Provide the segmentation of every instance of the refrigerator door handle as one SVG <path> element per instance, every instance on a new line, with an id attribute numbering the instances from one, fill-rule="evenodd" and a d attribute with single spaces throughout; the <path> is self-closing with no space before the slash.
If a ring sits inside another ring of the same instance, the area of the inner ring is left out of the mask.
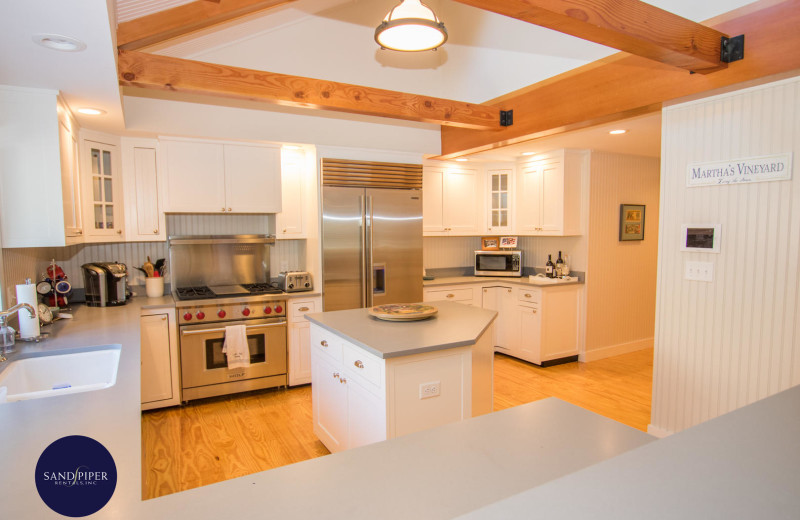
<path id="1" fill-rule="evenodd" d="M 366 307 L 368 303 L 367 294 L 368 294 L 367 287 L 368 285 L 366 273 L 369 266 L 367 256 L 367 245 L 366 241 L 367 233 L 367 222 L 366 201 L 367 197 L 363 195 L 358 196 L 361 216 L 360 245 L 361 281 L 361 290 L 360 305 L 362 308 Z"/>
<path id="2" fill-rule="evenodd" d="M 365 293 L 366 297 L 366 307 L 373 307 L 373 292 L 374 288 L 373 277 L 373 196 L 365 196 L 366 204 L 365 218 L 366 222 L 365 237 L 366 242 L 365 253 L 366 260 L 365 269 L 363 275 L 367 285 Z"/>

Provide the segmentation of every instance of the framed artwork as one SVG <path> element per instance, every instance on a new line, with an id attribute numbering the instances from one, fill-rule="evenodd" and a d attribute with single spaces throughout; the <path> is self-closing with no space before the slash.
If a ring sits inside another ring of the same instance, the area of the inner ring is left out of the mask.
<path id="1" fill-rule="evenodd" d="M 681 251 L 693 252 L 720 253 L 721 224 L 684 224 L 682 227 Z"/>
<path id="2" fill-rule="evenodd" d="M 481 237 L 481 249 L 484 251 L 495 251 L 499 250 L 499 237 Z"/>
<path id="3" fill-rule="evenodd" d="M 620 211 L 619 236 L 619 241 L 628 241 L 643 240 L 644 236 L 645 212 L 645 205 L 620 204 Z"/>
<path id="4" fill-rule="evenodd" d="M 500 241 L 499 248 L 517 248 L 517 237 L 505 236 L 507 237 L 500 237 Z"/>

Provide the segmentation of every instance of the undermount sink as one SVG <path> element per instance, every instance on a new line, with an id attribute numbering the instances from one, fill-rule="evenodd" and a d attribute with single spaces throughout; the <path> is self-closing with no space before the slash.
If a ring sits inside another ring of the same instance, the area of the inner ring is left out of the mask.
<path id="1" fill-rule="evenodd" d="M 121 345 L 109 345 L 102 348 L 88 351 L 48 355 L 21 359 L 11 362 L 7 368 L 0 373 L 0 403 L 40 398 L 98 390 L 110 387 L 116 383 Z"/>

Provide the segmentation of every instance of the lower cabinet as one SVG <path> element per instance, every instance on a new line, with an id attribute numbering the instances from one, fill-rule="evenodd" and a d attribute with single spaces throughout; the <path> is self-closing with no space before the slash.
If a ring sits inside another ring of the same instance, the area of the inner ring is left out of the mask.
<path id="1" fill-rule="evenodd" d="M 174 309 L 154 309 L 144 311 L 140 318 L 141 360 L 141 402 L 142 410 L 178 405 L 181 401 L 179 373 L 178 343 L 176 317 Z"/>
<path id="2" fill-rule="evenodd" d="M 481 307 L 481 303 L 480 288 L 462 285 L 456 285 L 452 286 L 439 286 L 423 289 L 423 302 L 450 301 Z"/>
<path id="3" fill-rule="evenodd" d="M 288 319 L 288 386 L 293 386 L 311 383 L 311 371 L 310 332 L 309 323 L 303 316 L 307 313 L 315 313 L 321 306 L 321 298 L 310 298 L 312 299 L 289 300 Z"/>

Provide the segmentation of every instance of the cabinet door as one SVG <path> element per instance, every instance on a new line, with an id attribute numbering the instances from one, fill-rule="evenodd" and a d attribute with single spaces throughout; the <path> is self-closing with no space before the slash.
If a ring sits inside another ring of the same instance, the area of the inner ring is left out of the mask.
<path id="1" fill-rule="evenodd" d="M 480 230 L 480 223 L 483 206 L 479 199 L 479 178 L 477 170 L 457 170 L 449 169 L 444 172 L 443 183 L 443 217 L 445 228 L 452 235 L 471 235 L 478 234 Z"/>
<path id="2" fill-rule="evenodd" d="M 514 307 L 513 290 L 509 287 L 484 287 L 482 291 L 483 293 L 483 308 L 497 311 L 498 315 L 494 323 L 493 345 L 497 347 L 497 351 L 507 353 L 511 353 L 513 344 L 512 337 L 512 319 L 514 311 Z"/>
<path id="3" fill-rule="evenodd" d="M 347 449 L 355 448 L 387 439 L 386 431 L 385 402 L 377 396 L 371 393 L 345 375 L 345 385 L 347 389 L 347 422 L 348 440 Z"/>
<path id="4" fill-rule="evenodd" d="M 157 141 L 148 139 L 123 139 L 122 147 L 123 165 L 123 174 L 125 182 L 126 237 L 127 241 L 160 241 L 166 238 L 164 218 L 158 172 L 157 152 Z"/>
<path id="5" fill-rule="evenodd" d="M 83 235 L 81 200 L 80 192 L 81 188 L 78 163 L 79 155 L 78 138 L 63 121 L 59 120 L 59 137 L 61 164 L 61 180 L 65 233 L 65 237 L 79 237 Z"/>
<path id="6" fill-rule="evenodd" d="M 512 170 L 503 169 L 501 170 L 488 170 L 487 175 L 488 199 L 487 203 L 488 211 L 487 220 L 488 226 L 488 231 L 493 234 L 510 233 L 512 229 L 512 224 L 511 220 L 512 210 L 511 205 L 513 192 L 512 189 Z"/>
<path id="7" fill-rule="evenodd" d="M 517 228 L 520 233 L 529 234 L 538 234 L 542 226 L 542 170 L 541 165 L 533 163 L 529 163 L 522 166 L 519 171 L 517 186 Z"/>
<path id="8" fill-rule="evenodd" d="M 170 337 L 168 318 L 167 314 L 142 316 L 140 320 L 141 340 L 141 403 L 173 399 L 172 386 Z"/>
<path id="9" fill-rule="evenodd" d="M 347 448 L 347 387 L 340 381 L 341 375 L 341 368 L 328 362 L 320 353 L 312 352 L 312 394 L 313 428 L 316 435 L 331 452 L 336 452 Z"/>
<path id="10" fill-rule="evenodd" d="M 443 170 L 439 168 L 424 167 L 423 176 L 423 233 L 430 232 L 436 234 L 444 233 L 443 208 Z"/>
<path id="11" fill-rule="evenodd" d="M 163 140 L 163 152 L 165 156 L 166 191 L 165 212 L 196 212 L 215 213 L 226 212 L 225 185 L 223 150 L 222 144 Z"/>
<path id="12" fill-rule="evenodd" d="M 515 355 L 527 361 L 537 364 L 541 364 L 541 315 L 538 305 L 532 304 L 530 305 L 517 305 L 517 312 L 519 327 L 519 341 Z"/>
<path id="13" fill-rule="evenodd" d="M 311 365 L 310 342 L 310 326 L 308 322 L 294 323 L 289 328 L 289 386 L 311 383 Z"/>
<path id="14" fill-rule="evenodd" d="M 228 212 L 239 213 L 279 213 L 281 209 L 281 179 L 280 148 L 274 147 L 247 145 L 231 145 L 225 144 L 224 149 L 226 208 Z"/>
<path id="15" fill-rule="evenodd" d="M 88 223 L 85 230 L 86 241 L 123 241 L 123 199 L 121 169 L 117 146 L 92 140 L 83 140 L 84 160 L 86 176 L 83 193 L 85 213 Z"/>
<path id="16" fill-rule="evenodd" d="M 562 164 L 559 162 L 549 162 L 541 165 L 541 212 L 540 231 L 547 234 L 559 235 L 563 233 L 564 209 L 564 178 Z"/>
<path id="17" fill-rule="evenodd" d="M 281 211 L 276 216 L 276 237 L 291 239 L 305 237 L 304 212 L 306 202 L 304 196 L 306 179 L 305 170 L 305 158 L 304 151 L 288 150 L 284 149 L 281 153 Z"/>

